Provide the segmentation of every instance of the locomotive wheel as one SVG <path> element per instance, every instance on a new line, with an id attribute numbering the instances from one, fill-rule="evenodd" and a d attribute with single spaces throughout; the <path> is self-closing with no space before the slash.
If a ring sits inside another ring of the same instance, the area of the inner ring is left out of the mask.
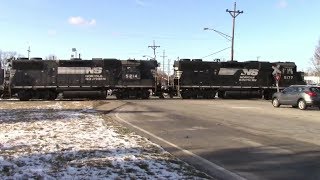
<path id="1" fill-rule="evenodd" d="M 137 90 L 131 90 L 127 91 L 127 99 L 138 99 L 138 94 Z"/>
<path id="2" fill-rule="evenodd" d="M 49 96 L 49 100 L 55 100 L 57 97 L 58 95 L 59 94 L 53 91 L 50 91 Z"/>
<path id="3" fill-rule="evenodd" d="M 272 97 L 273 93 L 272 92 L 268 92 L 268 91 L 264 93 L 264 99 L 266 100 L 270 100 Z"/>
<path id="4" fill-rule="evenodd" d="M 204 97 L 207 99 L 214 99 L 215 97 L 215 91 L 206 91 Z"/>
<path id="5" fill-rule="evenodd" d="M 106 100 L 107 96 L 107 92 L 102 90 L 101 92 L 100 90 L 100 96 L 96 98 L 99 100 Z"/>
<path id="6" fill-rule="evenodd" d="M 181 97 L 184 99 L 190 99 L 191 98 L 190 94 L 191 93 L 187 90 L 181 92 Z"/>
<path id="7" fill-rule="evenodd" d="M 210 98 L 208 99 L 215 99 L 215 95 L 216 93 L 217 92 L 214 91 L 210 92 Z"/>
<path id="8" fill-rule="evenodd" d="M 25 96 L 21 97 L 18 99 L 21 101 L 29 101 L 31 99 L 29 97 Z"/>
<path id="9" fill-rule="evenodd" d="M 218 97 L 222 99 L 226 98 L 225 97 L 225 92 L 223 91 L 219 91 L 218 93 Z"/>
<path id="10" fill-rule="evenodd" d="M 32 96 L 31 92 L 27 91 L 22 91 L 18 92 L 18 97 L 20 101 L 29 101 L 31 98 L 31 94 Z"/>
<path id="11" fill-rule="evenodd" d="M 142 99 L 148 99 L 150 96 L 150 92 L 146 90 L 143 90 L 141 96 Z"/>
<path id="12" fill-rule="evenodd" d="M 50 92 L 48 89 L 47 91 L 39 92 L 40 94 L 41 99 L 46 100 L 50 100 Z"/>
<path id="13" fill-rule="evenodd" d="M 117 90 L 116 97 L 118 99 L 129 99 L 129 92 L 131 91 L 125 90 L 119 90 L 118 92 Z"/>
<path id="14" fill-rule="evenodd" d="M 122 94 L 118 93 L 116 93 L 116 98 L 119 99 L 123 99 L 123 98 Z"/>
<path id="15" fill-rule="evenodd" d="M 191 90 L 193 91 L 189 91 L 190 96 L 189 94 L 189 96 L 193 99 L 198 99 L 198 96 L 200 100 L 201 95 L 203 98 L 203 93 L 199 90 Z"/>

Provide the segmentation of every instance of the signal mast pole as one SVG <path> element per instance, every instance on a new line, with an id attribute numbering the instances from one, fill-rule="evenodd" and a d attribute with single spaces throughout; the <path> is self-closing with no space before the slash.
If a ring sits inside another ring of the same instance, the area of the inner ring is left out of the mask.
<path id="1" fill-rule="evenodd" d="M 232 38 L 231 41 L 232 39 L 231 54 L 231 61 L 235 60 L 234 59 L 234 40 L 235 24 L 235 20 L 238 15 L 244 12 L 242 11 L 236 10 L 236 2 L 234 2 L 234 9 L 233 11 L 226 9 L 226 12 L 230 12 L 228 13 L 232 16 L 233 20 L 232 34 Z"/>

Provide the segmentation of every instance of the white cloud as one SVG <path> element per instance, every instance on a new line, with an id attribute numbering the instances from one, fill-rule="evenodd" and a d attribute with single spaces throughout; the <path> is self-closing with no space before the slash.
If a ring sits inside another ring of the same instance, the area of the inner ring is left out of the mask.
<path id="1" fill-rule="evenodd" d="M 75 17 L 70 17 L 68 20 L 69 24 L 74 25 L 80 26 L 83 25 L 91 26 L 96 25 L 96 20 L 94 19 L 89 20 L 85 19 L 80 16 L 73 16 Z"/>
<path id="2" fill-rule="evenodd" d="M 287 8 L 288 7 L 288 3 L 287 0 L 279 0 L 276 5 L 278 8 Z"/>

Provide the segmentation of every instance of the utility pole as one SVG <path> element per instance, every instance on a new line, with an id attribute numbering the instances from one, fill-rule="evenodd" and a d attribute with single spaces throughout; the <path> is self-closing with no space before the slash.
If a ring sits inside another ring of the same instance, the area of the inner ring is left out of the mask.
<path id="1" fill-rule="evenodd" d="M 154 60 L 156 60 L 156 49 L 160 47 L 161 46 L 156 46 L 155 44 L 155 40 L 153 40 L 153 45 L 152 46 L 148 46 L 148 48 L 152 48 L 154 53 Z"/>
<path id="2" fill-rule="evenodd" d="M 165 58 L 168 56 L 165 56 L 165 50 L 163 50 L 163 56 L 161 56 L 163 59 L 163 63 L 162 64 L 163 68 L 162 69 L 164 73 L 165 71 Z"/>
<path id="3" fill-rule="evenodd" d="M 168 57 L 166 56 L 165 55 L 165 50 L 163 50 L 163 56 L 160 56 L 163 58 L 162 69 L 163 74 L 161 79 L 162 79 L 162 82 L 161 83 L 165 84 L 163 81 L 164 81 L 165 69 L 164 70 L 165 64 L 165 57 Z"/>
<path id="4" fill-rule="evenodd" d="M 27 51 L 28 53 L 28 60 L 30 60 L 30 55 L 31 49 L 30 51 L 30 46 L 29 46 Z"/>
<path id="5" fill-rule="evenodd" d="M 232 35 L 232 39 L 231 54 L 231 61 L 235 60 L 234 59 L 234 40 L 235 24 L 235 18 L 240 14 L 244 12 L 242 11 L 236 10 L 236 2 L 234 2 L 234 9 L 233 11 L 226 9 L 226 12 L 230 12 L 228 13 L 232 16 L 233 20 Z"/>
<path id="6" fill-rule="evenodd" d="M 172 60 L 168 59 L 168 65 L 167 69 L 168 79 L 168 86 L 170 86 L 170 61 Z"/>

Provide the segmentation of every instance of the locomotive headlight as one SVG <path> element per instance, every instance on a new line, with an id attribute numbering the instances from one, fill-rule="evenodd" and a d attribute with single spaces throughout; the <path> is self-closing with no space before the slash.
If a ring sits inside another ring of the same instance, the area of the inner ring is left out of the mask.
<path id="1" fill-rule="evenodd" d="M 176 71 L 180 69 L 178 67 L 174 67 L 174 71 L 175 69 Z"/>

